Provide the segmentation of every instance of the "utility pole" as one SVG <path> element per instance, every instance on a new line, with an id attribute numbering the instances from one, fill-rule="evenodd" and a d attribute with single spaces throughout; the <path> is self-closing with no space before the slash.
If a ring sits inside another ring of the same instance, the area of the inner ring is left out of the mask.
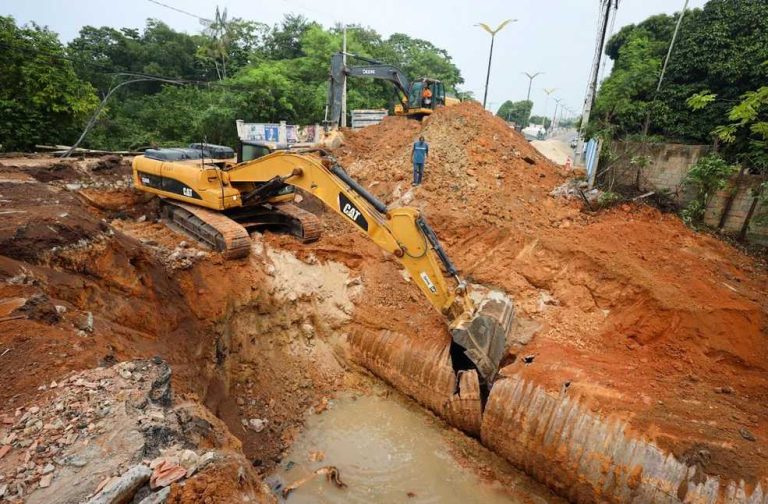
<path id="1" fill-rule="evenodd" d="M 585 98 L 576 152 L 576 163 L 580 162 L 584 147 L 584 134 L 589 121 L 592 105 L 593 105 L 598 83 L 599 70 L 611 15 L 611 7 L 615 16 L 619 0 L 602 0 L 599 22 L 599 30 L 596 42 L 589 84 Z"/>
<path id="2" fill-rule="evenodd" d="M 482 28 L 490 34 L 491 34 L 491 41 L 487 71 L 484 95 L 483 102 L 483 107 L 485 110 L 486 105 L 490 74 L 493 50 L 494 42 L 496 33 L 500 31 L 508 24 L 512 22 L 516 22 L 516 19 L 507 19 L 500 24 L 495 30 L 490 28 L 487 24 L 483 23 L 479 23 L 475 26 L 479 26 Z"/>
<path id="3" fill-rule="evenodd" d="M 341 127 L 344 128 L 347 126 L 347 81 L 346 68 L 347 46 L 347 27 L 344 23 L 343 30 L 342 55 L 344 71 L 341 109 Z"/>
<path id="4" fill-rule="evenodd" d="M 685 0 L 684 5 L 676 24 L 668 51 L 666 56 L 664 62 L 657 85 L 657 86 L 652 103 L 655 102 L 662 85 L 665 74 L 680 27 L 688 6 L 689 0 Z M 651 110 L 649 109 L 646 115 L 646 120 L 643 129 L 643 137 L 647 136 L 650 125 L 651 117 Z"/>

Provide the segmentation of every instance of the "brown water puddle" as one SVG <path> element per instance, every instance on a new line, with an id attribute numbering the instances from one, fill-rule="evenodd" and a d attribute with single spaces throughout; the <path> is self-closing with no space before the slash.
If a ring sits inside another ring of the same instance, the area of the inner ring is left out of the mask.
<path id="1" fill-rule="evenodd" d="M 319 476 L 292 492 L 286 500 L 291 503 L 386 503 L 397 502 L 430 503 L 479 503 L 560 502 L 549 491 L 483 447 L 476 441 L 458 432 L 407 399 L 382 387 L 377 393 L 363 395 L 348 393 L 333 401 L 329 409 L 322 414 L 309 416 L 304 431 L 294 443 L 275 474 L 270 479 L 284 486 L 308 476 L 320 467 L 332 465 L 338 468 L 347 488 L 339 489 Z M 310 461 L 313 453 L 316 460 L 321 453 L 323 460 Z"/>

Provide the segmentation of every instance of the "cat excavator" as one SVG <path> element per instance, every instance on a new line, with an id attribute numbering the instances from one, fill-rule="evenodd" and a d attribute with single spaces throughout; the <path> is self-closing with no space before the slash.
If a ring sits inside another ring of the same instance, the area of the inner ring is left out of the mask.
<path id="1" fill-rule="evenodd" d="M 504 293 L 472 287 L 464 281 L 419 210 L 411 207 L 388 207 L 347 174 L 331 155 L 318 148 L 295 149 L 270 143 L 241 141 L 236 158 L 232 148 L 195 143 L 186 149 L 164 149 L 150 150 L 133 160 L 133 181 L 135 188 L 160 196 L 163 216 L 229 258 L 245 257 L 250 251 L 249 228 L 282 227 L 304 241 L 318 239 L 320 226 L 315 216 L 293 204 L 296 188 L 318 199 L 327 207 L 338 213 L 382 249 L 394 255 L 429 301 L 447 320 L 452 339 L 451 356 L 455 370 L 476 368 L 482 385 L 490 386 L 496 375 L 506 347 L 506 338 L 513 322 L 513 304 Z"/>
<path id="2" fill-rule="evenodd" d="M 419 118 L 429 115 L 438 107 L 458 104 L 459 100 L 446 95 L 444 83 L 436 79 L 425 77 L 413 81 L 398 67 L 355 54 L 338 52 L 334 54 L 331 59 L 328 90 L 326 123 L 332 127 L 338 126 L 341 118 L 344 83 L 347 77 L 358 77 L 384 80 L 390 82 L 396 90 L 400 103 L 396 104 L 394 108 L 395 115 Z M 345 54 L 348 58 L 364 63 L 353 66 L 346 66 L 344 60 Z M 429 99 L 425 98 L 424 89 L 429 89 Z"/>

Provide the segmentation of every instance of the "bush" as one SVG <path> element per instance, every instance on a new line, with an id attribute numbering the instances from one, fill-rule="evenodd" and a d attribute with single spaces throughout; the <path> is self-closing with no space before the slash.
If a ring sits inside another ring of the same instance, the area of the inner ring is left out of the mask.
<path id="1" fill-rule="evenodd" d="M 725 188 L 730 177 L 737 171 L 737 167 L 728 163 L 718 155 L 714 154 L 701 158 L 692 167 L 682 183 L 696 190 L 696 196 L 681 212 L 683 220 L 688 224 L 694 226 L 702 221 L 709 203 L 716 192 Z"/>

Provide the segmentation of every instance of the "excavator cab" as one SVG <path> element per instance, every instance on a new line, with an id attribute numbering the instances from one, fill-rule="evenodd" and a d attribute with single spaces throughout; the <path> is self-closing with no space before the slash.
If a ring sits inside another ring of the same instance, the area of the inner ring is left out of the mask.
<path id="1" fill-rule="evenodd" d="M 443 83 L 437 80 L 424 78 L 413 82 L 409 91 L 408 98 L 408 106 L 407 115 L 414 115 L 429 114 L 439 106 L 445 105 L 445 91 Z M 429 99 L 425 95 L 425 89 L 429 89 Z"/>

